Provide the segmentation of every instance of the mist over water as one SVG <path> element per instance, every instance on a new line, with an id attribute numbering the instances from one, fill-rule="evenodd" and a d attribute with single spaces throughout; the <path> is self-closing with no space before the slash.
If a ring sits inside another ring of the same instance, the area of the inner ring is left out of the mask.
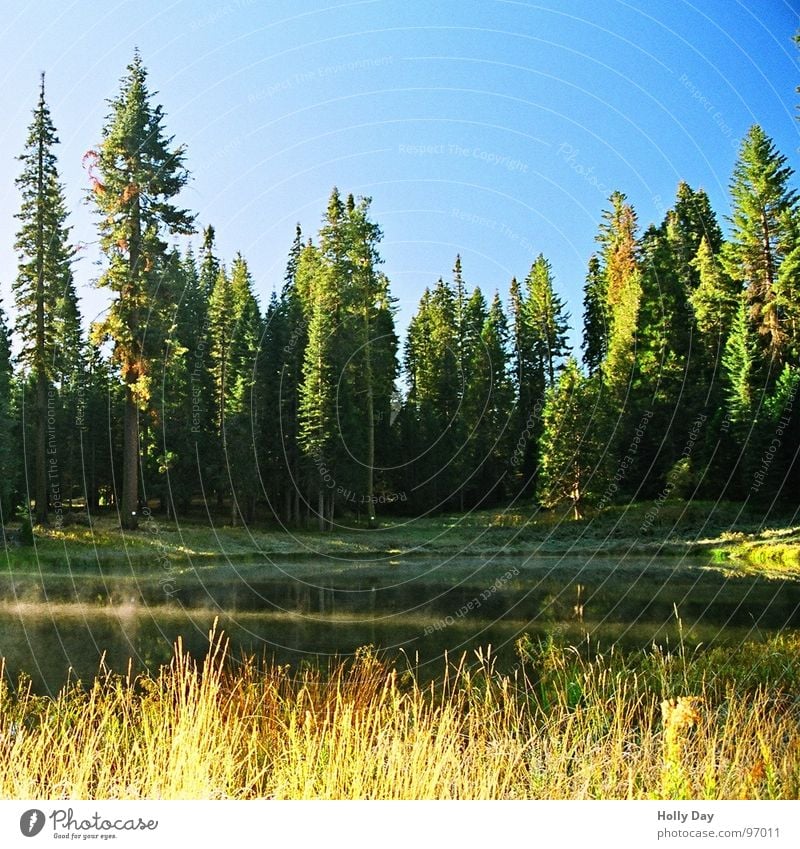
<path id="1" fill-rule="evenodd" d="M 511 669 L 517 661 L 514 643 L 522 635 L 582 646 L 591 651 L 610 649 L 643 650 L 656 643 L 672 650 L 763 640 L 775 632 L 800 628 L 800 587 L 793 583 L 746 576 L 731 579 L 711 569 L 653 570 L 652 560 L 628 561 L 619 575 L 582 578 L 581 561 L 552 563 L 541 557 L 532 569 L 531 563 L 457 585 L 432 579 L 392 581 L 383 576 L 362 573 L 307 580 L 287 579 L 184 581 L 173 596 L 166 597 L 156 583 L 134 578 L 73 577 L 19 578 L 3 588 L 0 606 L 0 657 L 5 658 L 5 680 L 14 687 L 21 672 L 29 676 L 36 691 L 54 693 L 70 680 L 90 681 L 105 668 L 117 673 L 155 671 L 171 659 L 177 638 L 192 655 L 201 659 L 208 647 L 208 635 L 215 622 L 229 639 L 232 661 L 247 655 L 296 667 L 310 661 L 324 665 L 370 644 L 401 669 L 411 665 L 425 678 L 436 678 L 443 670 L 445 652 L 452 659 L 491 645 L 500 669 Z"/>

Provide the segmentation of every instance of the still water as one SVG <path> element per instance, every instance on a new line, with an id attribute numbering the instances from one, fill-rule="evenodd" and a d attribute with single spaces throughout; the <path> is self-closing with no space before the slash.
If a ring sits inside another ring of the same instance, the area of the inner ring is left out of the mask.
<path id="1" fill-rule="evenodd" d="M 14 686 L 20 673 L 29 675 L 36 691 L 54 693 L 69 680 L 91 680 L 103 664 L 116 672 L 155 670 L 170 659 L 177 637 L 196 658 L 204 655 L 214 621 L 229 639 L 232 658 L 250 655 L 297 667 L 308 661 L 327 663 L 370 644 L 401 668 L 414 667 L 422 677 L 436 677 L 443 668 L 445 651 L 453 659 L 490 645 L 500 668 L 511 668 L 516 661 L 515 642 L 522 634 L 605 650 L 613 644 L 625 650 L 646 649 L 654 643 L 670 648 L 733 644 L 748 640 L 762 640 L 779 631 L 800 629 L 800 583 L 722 573 L 701 561 L 626 561 L 622 569 L 611 563 L 596 565 L 543 558 L 514 563 L 510 558 L 490 570 L 462 568 L 467 578 L 443 580 L 420 563 L 399 578 L 355 566 L 331 576 L 319 571 L 314 577 L 264 572 L 263 564 L 237 567 L 234 574 L 184 575 L 170 596 L 159 583 L 131 576 L 29 576 L 0 579 L 0 657 L 5 659 L 5 679 Z"/>

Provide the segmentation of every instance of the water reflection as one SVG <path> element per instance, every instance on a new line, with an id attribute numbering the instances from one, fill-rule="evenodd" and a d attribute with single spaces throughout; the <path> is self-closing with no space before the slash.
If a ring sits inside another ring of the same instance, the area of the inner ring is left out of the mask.
<path id="1" fill-rule="evenodd" d="M 56 692 L 69 677 L 91 681 L 103 662 L 116 672 L 154 670 L 170 659 L 178 635 L 191 653 L 200 658 L 208 647 L 208 633 L 216 617 L 230 639 L 233 656 L 253 655 L 296 666 L 306 659 L 323 660 L 349 654 L 370 643 L 401 664 L 417 665 L 425 678 L 441 672 L 445 650 L 453 656 L 491 643 L 502 667 L 515 663 L 514 642 L 522 633 L 577 643 L 588 640 L 606 650 L 613 642 L 624 648 L 646 648 L 654 642 L 675 646 L 680 638 L 676 609 L 687 645 L 735 644 L 747 639 L 762 639 L 779 630 L 800 628 L 800 587 L 794 583 L 741 577 L 732 580 L 716 571 L 666 569 L 632 572 L 628 563 L 625 572 L 593 580 L 584 573 L 567 576 L 554 570 L 504 569 L 460 585 L 432 580 L 387 581 L 379 575 L 344 575 L 319 581 L 266 578 L 219 581 L 185 580 L 168 605 L 158 584 L 140 580 L 58 577 L 16 579 L 11 587 L 0 587 L 0 656 L 5 658 L 5 678 L 13 684 L 21 671 L 29 675 L 37 692 Z"/>

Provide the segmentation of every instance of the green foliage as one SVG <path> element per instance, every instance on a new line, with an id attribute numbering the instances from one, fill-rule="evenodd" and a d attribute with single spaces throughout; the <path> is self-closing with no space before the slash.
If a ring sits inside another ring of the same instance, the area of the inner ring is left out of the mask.
<path id="1" fill-rule="evenodd" d="M 603 219 L 597 239 L 601 246 L 601 256 L 609 321 L 608 348 L 603 364 L 603 379 L 620 398 L 625 394 L 633 368 L 635 339 L 642 292 L 641 270 L 639 264 L 637 236 L 637 220 L 634 210 L 626 201 L 625 195 L 616 191 L 610 198 L 611 208 L 603 213 Z"/>
<path id="2" fill-rule="evenodd" d="M 780 309 L 778 275 L 783 260 L 797 248 L 798 195 L 788 186 L 794 172 L 787 164 L 786 157 L 777 151 L 773 142 L 758 125 L 753 125 L 742 141 L 730 188 L 733 210 L 731 218 L 731 236 L 723 254 L 727 271 L 731 278 L 743 281 L 749 310 L 748 317 L 757 333 L 760 353 L 758 375 L 763 376 L 772 369 L 768 380 L 771 384 L 777 377 L 778 370 L 774 366 L 783 362 L 789 342 Z"/>
<path id="3" fill-rule="evenodd" d="M 600 382 L 597 376 L 588 379 L 581 372 L 574 358 L 570 358 L 556 384 L 549 390 L 543 416 L 538 493 L 539 502 L 546 507 L 554 507 L 565 502 L 571 504 L 576 518 L 581 516 L 583 504 L 606 484 L 599 466 L 605 446 L 601 443 L 605 428 L 598 426 L 602 417 Z"/>
<path id="4" fill-rule="evenodd" d="M 93 198 L 99 217 L 100 244 L 109 264 L 98 283 L 116 295 L 105 319 L 96 326 L 96 338 L 107 336 L 114 342 L 114 359 L 137 407 L 145 410 L 150 400 L 150 352 L 145 349 L 145 326 L 150 327 L 167 304 L 165 287 L 160 286 L 161 265 L 167 249 L 163 233 L 192 233 L 193 215 L 170 202 L 189 180 L 184 166 L 185 152 L 183 147 L 171 147 L 172 139 L 165 135 L 162 106 L 153 103 L 146 81 L 147 73 L 137 51 L 121 83 L 121 92 L 111 103 L 111 112 L 103 129 L 101 144 L 88 155 Z M 155 347 L 160 343 L 156 332 Z"/>
<path id="5" fill-rule="evenodd" d="M 0 469 L 4 470 L 0 478 L 0 510 L 5 518 L 11 515 L 13 506 L 12 499 L 14 495 L 17 475 L 20 470 L 18 462 L 19 450 L 15 443 L 14 420 L 12 413 L 12 373 L 10 341 L 4 312 L 0 306 Z"/>
<path id="6" fill-rule="evenodd" d="M 608 349 L 609 323 L 606 280 L 603 273 L 599 257 L 594 253 L 590 259 L 584 289 L 583 309 L 584 308 L 582 349 L 583 353 L 583 362 L 588 374 L 591 376 L 599 372 Z"/>
<path id="7" fill-rule="evenodd" d="M 161 286 L 167 247 L 163 235 L 192 233 L 193 215 L 171 202 L 188 180 L 183 147 L 171 147 L 172 139 L 165 136 L 162 106 L 153 104 L 146 82 L 147 74 L 137 50 L 122 82 L 119 96 L 111 102 L 111 112 L 102 131 L 103 138 L 98 148 L 88 154 L 93 199 L 99 216 L 100 245 L 108 264 L 98 283 L 114 294 L 111 306 L 93 330 L 96 343 L 109 338 L 113 343 L 113 359 L 126 390 L 123 431 L 123 473 L 121 501 L 122 526 L 133 530 L 138 526 L 140 461 L 139 412 L 151 408 L 153 363 L 164 357 L 168 330 L 169 286 Z"/>

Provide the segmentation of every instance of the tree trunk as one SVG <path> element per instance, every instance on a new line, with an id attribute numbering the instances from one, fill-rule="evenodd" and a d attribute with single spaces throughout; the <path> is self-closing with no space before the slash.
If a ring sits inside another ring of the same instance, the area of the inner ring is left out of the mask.
<path id="1" fill-rule="evenodd" d="M 326 528 L 325 503 L 325 494 L 321 484 L 318 493 L 318 509 L 319 531 L 324 532 Z"/>
<path id="2" fill-rule="evenodd" d="M 231 491 L 231 527 L 236 527 L 238 523 L 238 505 L 236 496 L 235 492 L 232 486 Z"/>
<path id="3" fill-rule="evenodd" d="M 48 489 L 47 456 L 47 382 L 45 373 L 40 369 L 37 374 L 36 389 L 37 424 L 36 435 L 35 468 L 35 524 L 48 525 Z"/>
<path id="4" fill-rule="evenodd" d="M 121 528 L 128 530 L 136 530 L 138 526 L 138 490 L 139 454 L 138 410 L 133 395 L 131 385 L 126 385 L 125 398 L 123 432 L 123 482 L 121 504 Z"/>
<path id="5" fill-rule="evenodd" d="M 44 174 L 44 141 L 40 132 L 38 143 L 37 196 L 37 274 L 35 303 L 36 325 L 36 348 L 35 352 L 36 374 L 36 400 L 37 412 L 35 508 L 36 512 L 35 523 L 46 525 L 48 520 L 47 441 L 46 434 L 47 420 L 47 376 L 45 371 L 47 358 L 46 352 L 45 323 L 45 275 L 44 208 L 45 191 Z M 44 96 L 44 77 L 42 77 L 42 99 Z"/>
<path id="6" fill-rule="evenodd" d="M 370 528 L 375 527 L 376 522 L 374 498 L 374 464 L 375 444 L 374 433 L 375 429 L 374 414 L 373 381 L 370 341 L 370 330 L 368 314 L 368 309 L 365 310 L 366 318 L 365 373 L 366 391 L 367 443 L 366 482 L 366 489 L 368 524 Z"/>

